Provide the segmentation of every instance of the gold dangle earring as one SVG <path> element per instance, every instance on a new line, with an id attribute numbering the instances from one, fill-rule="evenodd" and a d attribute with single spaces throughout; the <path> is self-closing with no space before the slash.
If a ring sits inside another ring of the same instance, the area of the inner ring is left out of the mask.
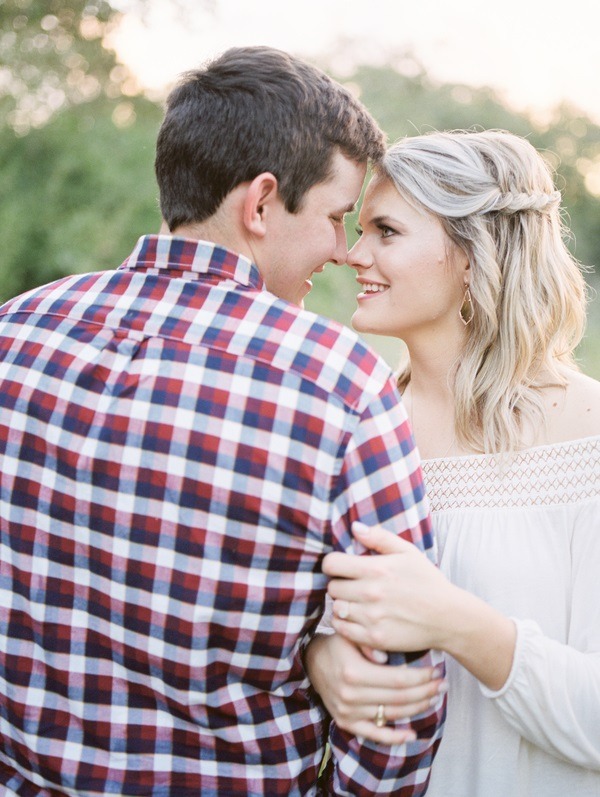
<path id="1" fill-rule="evenodd" d="M 464 326 L 468 326 L 472 322 L 474 315 L 474 307 L 470 291 L 469 284 L 465 283 L 465 291 L 459 312 L 459 316 Z"/>

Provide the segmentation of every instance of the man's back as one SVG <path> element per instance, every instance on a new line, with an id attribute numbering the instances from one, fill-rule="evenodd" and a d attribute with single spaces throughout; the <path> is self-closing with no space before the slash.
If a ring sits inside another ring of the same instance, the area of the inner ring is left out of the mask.
<path id="1" fill-rule="evenodd" d="M 3 695 L 0 782 L 15 791 L 28 781 L 31 795 L 105 793 L 166 795 L 311 794 L 324 745 L 321 710 L 309 699 L 299 647 L 319 616 L 326 587 L 319 563 L 324 552 L 352 548 L 348 531 L 354 519 L 403 521 L 417 543 L 432 545 L 416 458 L 385 367 L 348 332 L 262 292 L 259 273 L 251 263 L 211 244 L 148 236 L 119 271 L 73 277 L 8 304 L 0 312 L 0 451 L 1 455 L 0 674 Z"/>

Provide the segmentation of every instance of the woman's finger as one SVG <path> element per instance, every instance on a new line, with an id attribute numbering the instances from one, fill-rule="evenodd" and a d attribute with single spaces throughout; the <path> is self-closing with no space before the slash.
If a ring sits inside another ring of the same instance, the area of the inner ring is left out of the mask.
<path id="1" fill-rule="evenodd" d="M 392 691 L 397 691 L 426 685 L 444 679 L 444 667 L 440 665 L 434 667 L 402 664 L 396 665 L 389 665 L 375 664 L 362 659 L 360 668 L 350 665 L 347 672 L 343 667 L 339 673 L 340 679 L 359 687 L 371 687 L 377 689 L 386 689 Z"/>
<path id="2" fill-rule="evenodd" d="M 345 600 L 335 599 L 333 606 L 333 612 L 338 619 L 346 620 L 350 620 L 350 602 Z"/>
<path id="3" fill-rule="evenodd" d="M 379 525 L 369 526 L 360 522 L 354 522 L 352 525 L 352 531 L 355 537 L 364 547 L 381 554 L 405 553 L 415 546 L 396 534 L 386 529 Z"/>
<path id="4" fill-rule="evenodd" d="M 324 573 L 328 576 L 347 579 L 348 578 L 354 579 L 359 578 L 369 571 L 371 557 L 367 556 L 360 556 L 353 554 L 347 554 L 339 552 L 333 552 L 327 554 L 323 559 L 322 568 Z"/>
<path id="5" fill-rule="evenodd" d="M 337 723 L 339 727 L 353 735 L 364 738 L 372 742 L 388 746 L 404 744 L 416 740 L 416 734 L 408 725 L 404 728 L 395 728 L 391 726 L 385 726 L 378 728 L 373 721 L 360 720 L 351 724 L 347 727 L 343 727 L 340 723 Z"/>
<path id="6" fill-rule="evenodd" d="M 358 693 L 351 693 L 346 690 L 340 691 L 340 697 L 335 701 L 334 716 L 354 720 L 369 719 L 374 716 L 373 706 L 384 705 L 388 721 L 395 721 L 411 717 L 426 710 L 439 696 L 447 691 L 447 685 L 445 681 L 438 681 L 433 684 L 411 690 L 397 690 L 393 692 L 375 689 Z M 341 696 L 347 696 L 346 700 Z"/>
<path id="7" fill-rule="evenodd" d="M 387 652 L 382 650 L 377 649 L 367 646 L 361 646 L 360 649 L 363 656 L 369 661 L 378 664 L 385 664 L 389 661 L 389 656 Z"/>
<path id="8" fill-rule="evenodd" d="M 358 523 L 354 523 L 352 528 L 356 538 L 367 547 L 379 554 L 395 554 L 420 553 L 414 545 L 380 526 L 368 527 Z M 323 572 L 332 577 L 351 579 L 359 578 L 371 572 L 377 565 L 378 556 L 360 556 L 338 552 L 332 552 L 325 556 L 323 562 Z"/>
<path id="9" fill-rule="evenodd" d="M 358 646 L 368 646 L 386 651 L 387 647 L 382 639 L 377 637 L 377 633 L 374 632 L 371 624 L 361 619 L 360 606 L 352 607 L 354 614 L 351 618 L 345 620 L 340 618 L 334 611 L 331 621 L 333 629 L 347 640 Z M 396 643 L 395 647 L 399 647 Z"/>
<path id="10" fill-rule="evenodd" d="M 328 593 L 332 599 L 354 600 L 361 603 L 365 602 L 365 593 L 368 587 L 371 582 L 366 579 L 331 579 L 328 584 Z"/>

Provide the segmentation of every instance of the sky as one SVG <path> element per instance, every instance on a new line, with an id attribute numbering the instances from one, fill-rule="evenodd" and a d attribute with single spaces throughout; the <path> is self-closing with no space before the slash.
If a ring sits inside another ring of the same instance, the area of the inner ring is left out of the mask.
<path id="1" fill-rule="evenodd" d="M 494 87 L 505 102 L 542 119 L 560 102 L 567 101 L 600 124 L 600 3 L 596 0 L 570 0 L 559 4 L 554 0 L 352 0 L 237 0 L 212 0 L 213 11 L 206 10 L 207 1 L 188 2 L 189 12 L 184 15 L 177 3 L 166 0 L 147 0 L 149 8 L 144 22 L 127 13 L 113 41 L 121 59 L 129 65 L 147 88 L 160 96 L 183 70 L 195 67 L 230 46 L 263 44 L 282 48 L 313 61 L 331 58 L 333 53 L 340 53 L 332 63 L 339 75 L 357 63 L 382 64 L 405 53 L 412 53 L 435 81 Z M 126 10 L 128 0 L 116 0 L 121 7 Z"/>

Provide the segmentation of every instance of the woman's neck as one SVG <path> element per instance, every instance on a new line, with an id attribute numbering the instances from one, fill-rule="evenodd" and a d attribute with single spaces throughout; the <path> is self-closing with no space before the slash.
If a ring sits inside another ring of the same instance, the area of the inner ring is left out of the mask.
<path id="1" fill-rule="evenodd" d="M 408 345 L 411 367 L 411 380 L 402 394 L 413 432 L 421 457 L 425 459 L 439 458 L 459 454 L 470 453 L 460 447 L 456 438 L 455 423 L 455 406 L 453 384 L 454 373 L 461 353 L 461 346 L 443 345 L 441 341 L 435 346 L 417 345 L 411 340 Z"/>

